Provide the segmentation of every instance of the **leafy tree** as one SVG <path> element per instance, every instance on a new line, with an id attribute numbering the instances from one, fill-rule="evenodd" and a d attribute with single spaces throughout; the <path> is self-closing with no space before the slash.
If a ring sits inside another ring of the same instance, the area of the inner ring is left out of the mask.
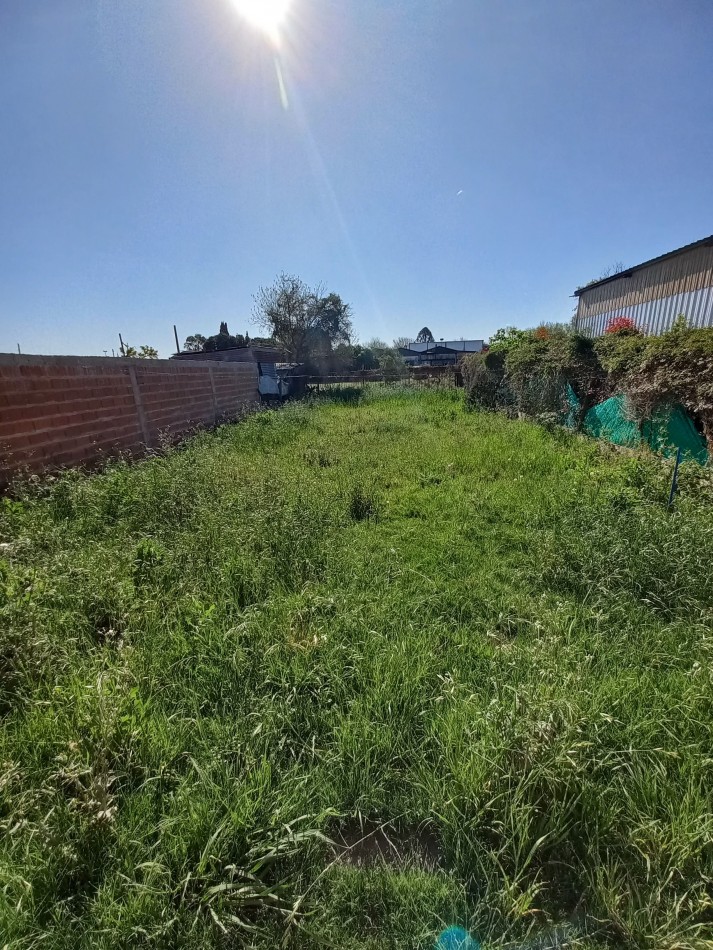
<path id="1" fill-rule="evenodd" d="M 212 352 L 241 347 L 245 345 L 244 337 L 239 333 L 236 337 L 230 334 L 220 333 L 207 339 L 203 347 L 203 352 Z"/>
<path id="2" fill-rule="evenodd" d="M 184 345 L 184 350 L 188 352 L 198 352 L 203 351 L 207 338 L 201 334 L 194 334 L 186 338 Z"/>
<path id="3" fill-rule="evenodd" d="M 512 326 L 499 329 L 496 333 L 492 335 L 489 341 L 489 346 L 492 351 L 507 352 L 513 347 L 519 344 L 528 337 L 528 331 L 522 330 Z"/>
<path id="4" fill-rule="evenodd" d="M 187 337 L 183 348 L 188 352 L 213 352 L 226 349 L 245 346 L 249 344 L 249 336 L 240 334 L 234 335 L 230 334 L 226 321 L 222 321 L 218 333 L 209 337 L 198 333 Z"/>
<path id="5" fill-rule="evenodd" d="M 406 374 L 406 365 L 403 358 L 395 346 L 390 346 L 384 341 L 378 338 L 374 338 L 367 343 L 367 348 L 372 351 L 378 362 L 378 367 L 388 378 L 396 378 Z"/>
<path id="6" fill-rule="evenodd" d="M 270 332 L 275 342 L 283 348 L 290 359 L 303 362 L 323 363 L 329 359 L 335 346 L 349 343 L 351 335 L 351 308 L 335 293 L 325 294 L 322 285 L 312 289 L 299 278 L 282 273 L 270 287 L 261 287 L 255 297 L 254 315 L 256 322 Z"/>
<path id="7" fill-rule="evenodd" d="M 423 327 L 417 335 L 416 340 L 417 343 L 431 343 L 435 342 L 434 336 L 428 327 Z"/>
<path id="8" fill-rule="evenodd" d="M 212 352 L 246 346 L 245 338 L 242 334 L 230 335 L 227 324 L 224 320 L 220 325 L 219 333 L 206 339 L 202 348 L 204 352 Z"/>
<path id="9" fill-rule="evenodd" d="M 369 346 L 363 347 L 357 345 L 354 349 L 355 351 L 353 359 L 353 369 L 358 371 L 365 370 L 373 370 L 379 368 L 380 362 L 373 350 Z"/>

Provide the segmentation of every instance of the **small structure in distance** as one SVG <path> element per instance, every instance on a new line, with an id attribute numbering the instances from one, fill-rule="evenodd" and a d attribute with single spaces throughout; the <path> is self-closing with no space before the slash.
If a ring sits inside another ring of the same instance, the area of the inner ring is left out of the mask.
<path id="1" fill-rule="evenodd" d="M 484 347 L 484 340 L 473 340 L 433 341 L 414 342 L 406 346 L 399 347 L 399 352 L 408 366 L 428 365 L 433 366 L 454 366 L 468 354 L 481 352 Z"/>

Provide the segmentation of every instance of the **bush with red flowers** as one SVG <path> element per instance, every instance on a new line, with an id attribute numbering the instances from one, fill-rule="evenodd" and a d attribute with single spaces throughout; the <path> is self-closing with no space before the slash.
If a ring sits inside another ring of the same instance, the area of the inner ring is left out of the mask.
<path id="1" fill-rule="evenodd" d="M 607 324 L 605 330 L 605 334 L 638 335 L 642 334 L 633 318 L 624 315 L 620 315 L 610 320 Z"/>

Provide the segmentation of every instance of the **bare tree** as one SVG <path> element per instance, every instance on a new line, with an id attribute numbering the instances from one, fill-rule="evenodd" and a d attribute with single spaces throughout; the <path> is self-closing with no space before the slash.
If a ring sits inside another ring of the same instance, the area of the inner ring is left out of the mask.
<path id="1" fill-rule="evenodd" d="M 622 261 L 618 261 L 608 266 L 600 273 L 599 281 L 623 272 L 625 268 Z"/>
<path id="2" fill-rule="evenodd" d="M 299 278 L 282 273 L 270 287 L 261 287 L 255 296 L 254 318 L 294 360 L 318 359 L 330 353 L 335 345 L 349 344 L 352 330 L 350 306 L 342 301 L 341 297 L 334 293 L 326 294 L 322 284 L 312 289 Z"/>

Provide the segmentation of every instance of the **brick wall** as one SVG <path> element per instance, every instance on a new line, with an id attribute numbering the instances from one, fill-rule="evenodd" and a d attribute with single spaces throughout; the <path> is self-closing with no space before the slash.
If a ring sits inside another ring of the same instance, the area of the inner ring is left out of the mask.
<path id="1" fill-rule="evenodd" d="M 0 483 L 5 483 L 18 471 L 40 472 L 78 464 L 91 464 L 103 457 L 125 451 L 138 454 L 158 444 L 162 433 L 178 435 L 193 428 L 238 416 L 246 407 L 258 402 L 256 365 L 251 363 L 225 363 L 158 361 L 116 358 L 49 357 L 0 354 Z"/>

